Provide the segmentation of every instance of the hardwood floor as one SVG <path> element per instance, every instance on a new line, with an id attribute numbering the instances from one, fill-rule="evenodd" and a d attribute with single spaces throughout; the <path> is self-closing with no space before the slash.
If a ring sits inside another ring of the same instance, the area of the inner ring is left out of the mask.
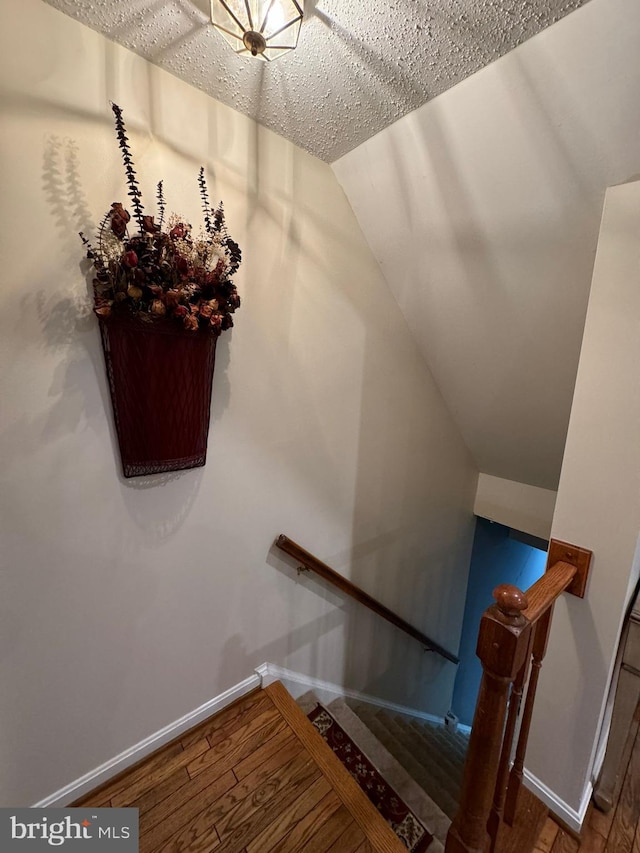
<path id="1" fill-rule="evenodd" d="M 576 839 L 560 827 L 549 816 L 535 846 L 534 853 L 640 853 L 640 735 L 639 731 L 640 711 L 639 705 L 630 734 L 628 748 L 625 752 L 625 768 L 620 792 L 616 804 L 606 815 L 591 805 L 584 826 L 581 839 Z"/>
<path id="2" fill-rule="evenodd" d="M 138 807 L 140 819 L 140 853 L 299 853 L 407 853 L 402 844 L 282 686 L 276 682 L 265 690 L 253 692 L 73 805 Z"/>
<path id="3" fill-rule="evenodd" d="M 496 847 L 496 853 L 528 853 L 533 850 L 536 840 L 543 830 L 548 813 L 548 808 L 533 794 L 523 787 L 520 791 L 517 803 L 513 828 L 503 823 L 500 827 Z"/>
<path id="4" fill-rule="evenodd" d="M 401 843 L 281 685 L 277 683 L 246 696 L 73 805 L 138 807 L 140 818 L 140 853 L 313 853 L 407 853 Z M 559 826 L 535 798 L 523 789 L 513 830 L 502 827 L 498 853 L 521 853 L 534 847 L 533 853 L 640 853 L 640 706 L 629 737 L 624 778 L 616 806 L 606 815 L 591 806 L 580 840 Z"/>

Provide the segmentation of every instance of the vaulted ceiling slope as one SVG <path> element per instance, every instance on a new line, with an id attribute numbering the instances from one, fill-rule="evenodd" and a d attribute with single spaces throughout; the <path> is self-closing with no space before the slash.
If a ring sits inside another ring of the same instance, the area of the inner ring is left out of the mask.
<path id="1" fill-rule="evenodd" d="M 482 472 L 550 489 L 557 488 L 572 399 L 605 189 L 640 176 L 640 3 L 636 0 L 594 0 L 431 103 L 405 117 L 332 165 L 459 427 Z"/>
<path id="2" fill-rule="evenodd" d="M 209 0 L 46 0 L 50 5 L 75 18 L 283 136 L 322 159 L 332 162 L 402 117 L 485 66 L 586 2 L 577 0 L 305 0 L 305 17 L 297 50 L 269 64 L 236 56 L 209 23 Z"/>

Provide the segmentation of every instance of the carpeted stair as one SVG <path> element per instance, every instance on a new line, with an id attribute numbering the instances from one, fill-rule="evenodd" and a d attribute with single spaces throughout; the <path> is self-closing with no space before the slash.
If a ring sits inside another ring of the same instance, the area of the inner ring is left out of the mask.
<path id="1" fill-rule="evenodd" d="M 468 737 L 437 724 L 425 722 L 403 715 L 391 713 L 367 703 L 336 699 L 327 705 L 328 710 L 386 780 L 434 836 L 428 853 L 442 853 L 451 819 L 456 812 Z M 316 695 L 311 691 L 296 700 L 307 715 L 318 702 Z"/>
<path id="2" fill-rule="evenodd" d="M 379 741 L 450 819 L 454 817 L 457 810 L 469 735 L 451 729 L 442 724 L 423 721 L 400 714 L 395 714 L 365 703 L 348 700 L 348 704 Z"/>

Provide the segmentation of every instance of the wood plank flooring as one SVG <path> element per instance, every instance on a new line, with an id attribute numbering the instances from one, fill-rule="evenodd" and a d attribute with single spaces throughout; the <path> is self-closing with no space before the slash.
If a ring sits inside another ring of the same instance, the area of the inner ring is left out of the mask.
<path id="1" fill-rule="evenodd" d="M 138 807 L 140 816 L 140 853 L 315 853 L 407 853 L 401 843 L 281 685 L 277 683 L 246 696 L 73 805 Z M 522 853 L 533 848 L 533 853 L 640 853 L 640 706 L 630 734 L 624 778 L 615 807 L 606 815 L 591 806 L 580 840 L 561 827 L 526 789 L 522 789 L 514 829 L 501 828 L 498 853 Z"/>
<path id="2" fill-rule="evenodd" d="M 407 853 L 405 848 L 280 683 L 250 694 L 74 804 L 83 805 L 139 808 L 140 819 L 140 853 L 298 853 Z"/>
<path id="3" fill-rule="evenodd" d="M 500 827 L 496 847 L 497 853 L 526 853 L 532 851 L 537 839 L 543 830 L 548 814 L 548 808 L 532 793 L 523 787 L 519 793 L 513 828 L 503 823 Z"/>
<path id="4" fill-rule="evenodd" d="M 639 730 L 640 705 L 635 714 L 634 723 L 630 732 L 628 748 L 625 752 L 626 762 L 620 794 L 614 807 L 606 815 L 591 805 L 588 812 L 580 839 L 575 838 L 557 824 L 552 817 L 548 818 L 536 843 L 534 853 L 640 853 L 640 734 Z"/>

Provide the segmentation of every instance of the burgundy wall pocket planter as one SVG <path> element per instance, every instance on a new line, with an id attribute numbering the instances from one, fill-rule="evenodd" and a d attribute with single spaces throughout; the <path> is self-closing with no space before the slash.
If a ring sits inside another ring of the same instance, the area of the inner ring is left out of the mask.
<path id="1" fill-rule="evenodd" d="M 131 477 L 198 467 L 205 465 L 217 336 L 205 333 L 187 334 L 178 327 L 164 323 L 143 323 L 134 320 L 109 318 L 100 322 L 102 341 L 124 476 Z"/>
<path id="2" fill-rule="evenodd" d="M 216 343 L 220 334 L 233 326 L 232 315 L 241 304 L 232 278 L 241 263 L 241 249 L 227 233 L 222 202 L 215 210 L 211 208 L 203 167 L 198 176 L 204 227 L 198 235 L 192 235 L 192 226 L 173 213 L 165 222 L 165 203 L 162 180 L 157 185 L 157 220 L 144 212 L 121 109 L 112 104 L 119 147 L 122 153 L 133 218 L 120 202 L 114 202 L 103 218 L 93 241 L 80 234 L 94 269 L 94 310 L 99 320 L 108 379 L 124 474 L 128 477 L 193 468 L 205 465 Z M 130 232 L 129 223 L 138 227 Z"/>

